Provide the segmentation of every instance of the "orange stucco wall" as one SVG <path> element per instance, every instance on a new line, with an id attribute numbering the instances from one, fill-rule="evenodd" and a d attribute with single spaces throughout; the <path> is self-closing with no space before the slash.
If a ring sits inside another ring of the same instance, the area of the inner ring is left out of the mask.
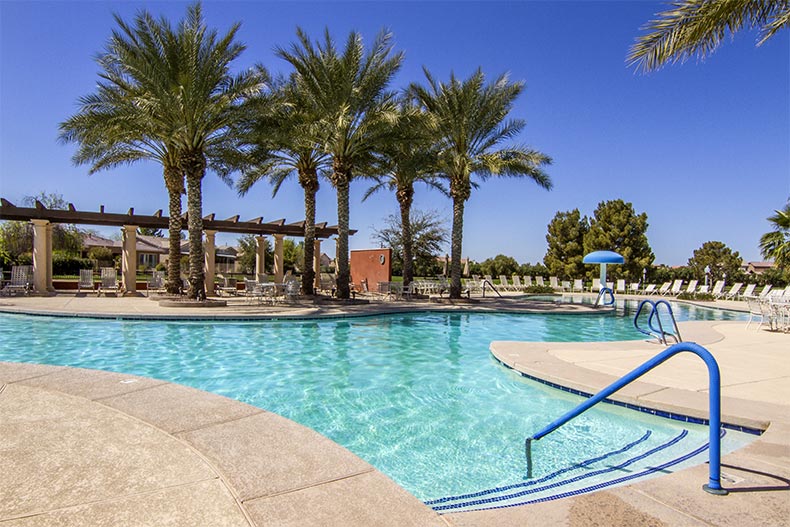
<path id="1" fill-rule="evenodd" d="M 361 280 L 367 280 L 369 291 L 378 291 L 378 282 L 389 282 L 392 278 L 392 270 L 391 261 L 392 249 L 381 249 L 357 250 L 350 252 L 350 265 L 351 279 L 357 291 L 362 291 Z"/>

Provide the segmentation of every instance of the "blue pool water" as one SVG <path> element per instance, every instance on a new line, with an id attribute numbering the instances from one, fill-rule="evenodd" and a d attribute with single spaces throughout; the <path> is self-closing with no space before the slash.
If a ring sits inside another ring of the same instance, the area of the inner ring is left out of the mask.
<path id="1" fill-rule="evenodd" d="M 281 414 L 321 433 L 353 451 L 420 498 L 426 500 L 473 492 L 524 480 L 523 439 L 579 402 L 579 398 L 525 379 L 498 364 L 488 352 L 492 340 L 585 341 L 640 339 L 632 324 L 633 305 L 624 304 L 615 315 L 577 315 L 421 313 L 324 320 L 230 322 L 101 320 L 95 319 L 0 315 L 0 360 L 76 366 L 135 374 L 176 382 L 223 395 Z M 602 456 L 649 435 L 638 447 L 648 449 L 667 444 L 666 455 L 678 455 L 671 441 L 686 429 L 682 448 L 706 443 L 707 429 L 602 404 L 540 442 L 534 474 L 539 477 L 596 456 Z M 740 314 L 676 305 L 678 319 L 742 319 Z M 733 433 L 725 438 L 724 449 L 737 447 L 746 440 Z"/>

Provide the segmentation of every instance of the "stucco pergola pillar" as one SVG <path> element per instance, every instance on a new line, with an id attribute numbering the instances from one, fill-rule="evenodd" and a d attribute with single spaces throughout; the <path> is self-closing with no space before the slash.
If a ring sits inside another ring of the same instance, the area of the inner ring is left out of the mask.
<path id="1" fill-rule="evenodd" d="M 216 230 L 204 230 L 205 238 L 204 261 L 205 287 L 207 296 L 214 296 L 215 261 L 215 236 L 217 232 Z"/>
<path id="2" fill-rule="evenodd" d="M 122 276 L 124 291 L 124 295 L 131 296 L 138 296 L 136 289 L 137 259 L 137 249 L 136 245 L 137 225 L 124 225 L 122 229 Z"/>
<path id="3" fill-rule="evenodd" d="M 314 277 L 314 289 L 318 290 L 320 288 L 321 284 L 320 276 L 321 272 L 321 240 L 317 238 L 314 241 L 314 259 L 313 264 L 315 276 Z"/>
<path id="4" fill-rule="evenodd" d="M 48 255 L 48 262 L 46 266 L 46 277 L 47 291 L 54 292 L 53 279 L 53 267 L 52 263 L 53 247 L 52 232 L 53 234 L 53 224 L 49 223 L 46 227 L 46 251 Z"/>
<path id="5" fill-rule="evenodd" d="M 284 238 L 284 234 L 274 234 L 274 281 L 277 283 L 282 283 L 284 275 L 284 258 L 283 253 L 284 249 L 283 244 Z"/>
<path id="6" fill-rule="evenodd" d="M 30 219 L 34 229 L 33 236 L 33 285 L 36 292 L 42 293 L 47 291 L 47 268 L 51 269 L 51 264 L 52 254 L 46 250 L 52 245 L 47 243 L 47 227 L 50 223 L 48 220 Z"/>
<path id="7" fill-rule="evenodd" d="M 265 274 L 265 236 L 255 236 L 256 244 L 256 263 L 255 265 L 256 281 L 260 276 Z"/>

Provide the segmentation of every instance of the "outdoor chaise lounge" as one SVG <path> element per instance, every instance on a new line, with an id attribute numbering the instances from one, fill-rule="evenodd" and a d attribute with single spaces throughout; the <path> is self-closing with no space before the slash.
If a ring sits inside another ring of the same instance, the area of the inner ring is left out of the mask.
<path id="1" fill-rule="evenodd" d="M 32 266 L 22 265 L 24 266 L 12 266 L 11 277 L 10 281 L 2 290 L 3 295 L 18 294 L 16 293 L 28 294 L 32 287 L 31 281 L 32 275 Z"/>
<path id="2" fill-rule="evenodd" d="M 94 291 L 93 269 L 80 269 L 78 284 L 78 293 L 82 293 L 84 289 L 90 292 Z"/>
<path id="3" fill-rule="evenodd" d="M 742 283 L 738 282 L 733 285 L 728 292 L 724 293 L 725 292 L 719 293 L 716 298 L 734 299 L 737 295 L 743 285 Z"/>
<path id="4" fill-rule="evenodd" d="M 116 270 L 114 267 L 103 267 L 101 270 L 101 283 L 99 287 L 99 294 L 103 293 L 106 295 L 108 291 L 118 294 L 119 287 Z"/>

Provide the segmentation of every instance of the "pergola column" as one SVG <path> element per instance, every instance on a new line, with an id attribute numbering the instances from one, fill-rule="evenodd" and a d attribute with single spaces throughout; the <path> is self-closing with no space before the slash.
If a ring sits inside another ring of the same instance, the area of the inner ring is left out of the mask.
<path id="1" fill-rule="evenodd" d="M 321 284 L 320 276 L 321 272 L 321 240 L 317 238 L 314 241 L 314 259 L 313 263 L 314 271 L 314 289 L 318 290 L 320 288 Z"/>
<path id="2" fill-rule="evenodd" d="M 136 245 L 137 225 L 124 225 L 122 233 L 122 277 L 124 289 L 124 295 L 131 296 L 138 296 L 136 289 L 137 261 L 137 249 Z"/>
<path id="3" fill-rule="evenodd" d="M 214 296 L 215 261 L 215 236 L 217 232 L 216 230 L 204 230 L 205 238 L 204 256 L 205 260 L 204 268 L 206 292 L 208 296 Z"/>
<path id="4" fill-rule="evenodd" d="M 49 256 L 47 265 L 46 266 L 46 277 L 47 291 L 54 292 L 53 279 L 53 267 L 52 263 L 53 247 L 52 233 L 53 233 L 53 223 L 48 223 L 46 227 L 46 251 Z"/>
<path id="5" fill-rule="evenodd" d="M 47 278 L 48 274 L 47 270 L 49 267 L 51 275 L 51 268 L 52 254 L 47 250 L 51 245 L 51 241 L 47 244 L 47 226 L 51 223 L 47 220 L 31 219 L 34 228 L 33 237 L 33 281 L 34 291 L 42 293 L 47 291 Z"/>
<path id="6" fill-rule="evenodd" d="M 255 236 L 256 244 L 256 262 L 255 267 L 256 279 L 261 275 L 265 274 L 265 236 Z"/>
<path id="7" fill-rule="evenodd" d="M 283 253 L 284 249 L 283 244 L 284 238 L 284 234 L 274 234 L 274 281 L 277 283 L 282 283 L 284 275 L 284 260 Z"/>

